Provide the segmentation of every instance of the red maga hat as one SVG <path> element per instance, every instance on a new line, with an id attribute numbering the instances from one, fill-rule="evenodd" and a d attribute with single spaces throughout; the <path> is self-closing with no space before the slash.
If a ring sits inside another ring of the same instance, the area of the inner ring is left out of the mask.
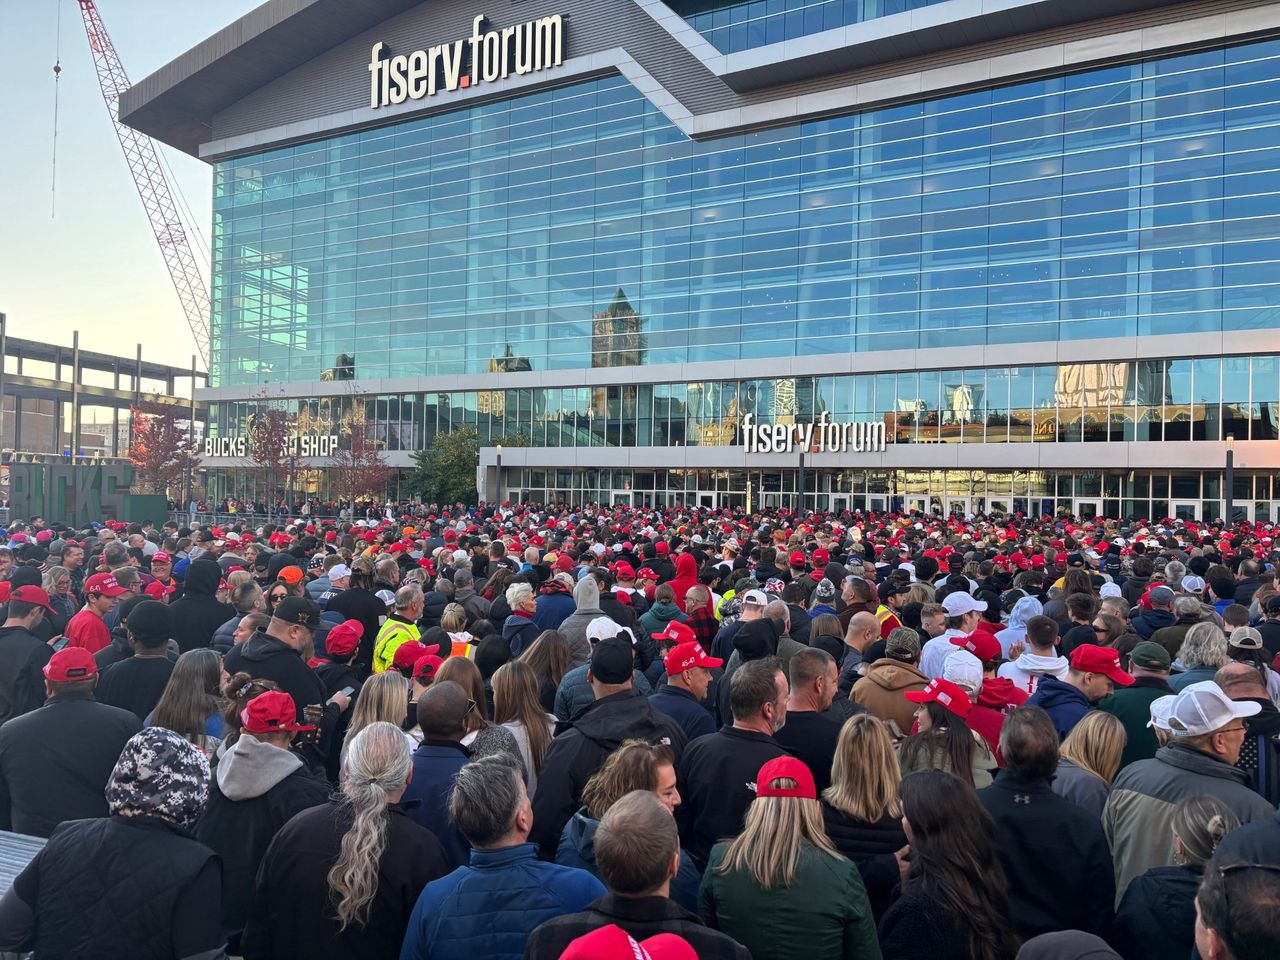
<path id="1" fill-rule="evenodd" d="M 296 724 L 296 705 L 291 695 L 283 691 L 265 691 L 250 701 L 239 714 L 243 731 L 253 734 L 265 734 L 281 732 L 299 732 L 316 730 L 315 725 Z"/>
<path id="2" fill-rule="evenodd" d="M 766 762 L 759 770 L 756 781 L 756 797 L 793 797 L 817 800 L 817 794 L 815 782 L 811 771 L 803 761 L 791 756 L 781 756 Z M 774 782 L 780 779 L 789 779 L 795 781 L 795 787 L 774 786 Z"/>

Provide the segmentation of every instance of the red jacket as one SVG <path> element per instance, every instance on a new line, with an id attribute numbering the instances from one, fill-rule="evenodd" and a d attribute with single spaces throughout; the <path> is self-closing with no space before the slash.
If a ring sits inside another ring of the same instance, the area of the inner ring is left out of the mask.
<path id="1" fill-rule="evenodd" d="M 675 603 L 682 612 L 686 612 L 685 607 L 685 597 L 688 590 L 699 584 L 697 573 L 696 559 L 688 552 L 677 555 L 675 562 L 675 578 L 669 582 L 675 594 Z"/>
<path id="2" fill-rule="evenodd" d="M 985 677 L 976 703 L 966 719 L 970 727 L 987 741 L 999 766 L 1003 768 L 1004 762 L 999 745 L 1000 732 L 1006 715 L 1010 710 L 1025 703 L 1029 695 L 1017 687 L 1007 678 Z"/>

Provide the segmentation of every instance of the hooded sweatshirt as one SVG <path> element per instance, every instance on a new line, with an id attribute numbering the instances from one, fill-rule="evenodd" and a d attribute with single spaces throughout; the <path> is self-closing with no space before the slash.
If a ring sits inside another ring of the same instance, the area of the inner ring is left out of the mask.
<path id="1" fill-rule="evenodd" d="M 914 665 L 890 658 L 878 659 L 868 667 L 864 675 L 853 684 L 851 699 L 862 706 L 882 721 L 895 723 L 904 735 L 911 730 L 916 705 L 904 697 L 905 692 L 923 690 L 930 680 Z"/>
<path id="2" fill-rule="evenodd" d="M 213 634 L 219 626 L 234 617 L 236 612 L 233 606 L 218 602 L 215 595 L 223 572 L 214 560 L 198 559 L 191 563 L 186 573 L 182 596 L 172 604 L 173 636 L 182 652 L 211 646 Z"/>
<path id="3" fill-rule="evenodd" d="M 995 636 L 1001 645 L 1002 656 L 1008 658 L 1011 644 L 1018 642 L 1025 643 L 1026 635 L 1026 624 L 1034 616 L 1043 615 L 1043 606 L 1038 598 L 1029 596 L 1018 600 L 1010 614 L 1009 622 L 1005 628 L 996 632 Z"/>
<path id="4" fill-rule="evenodd" d="M 1052 676 L 1041 678 L 1035 692 L 1026 703 L 1030 705 L 1039 706 L 1047 712 L 1052 720 L 1061 741 L 1090 709 L 1090 702 L 1076 686 Z"/>
<path id="5" fill-rule="evenodd" d="M 588 575 L 583 577 L 574 587 L 573 596 L 577 610 L 562 622 L 559 629 L 569 648 L 569 663 L 571 667 L 584 664 L 589 660 L 591 653 L 591 644 L 584 634 L 590 621 L 605 615 L 600 606 L 599 588 L 594 578 Z"/>
<path id="6" fill-rule="evenodd" d="M 691 587 L 698 585 L 697 568 L 697 562 L 691 553 L 685 552 L 677 556 L 675 562 L 675 569 L 676 575 L 670 584 L 675 594 L 675 603 L 681 611 L 685 611 L 685 595 Z"/>
<path id="7" fill-rule="evenodd" d="M 329 783 L 312 775 L 298 756 L 286 749 L 265 743 L 250 735 L 241 735 L 234 746 L 222 753 L 215 768 L 208 804 L 196 826 L 195 836 L 222 857 L 222 907 L 224 928 L 231 934 L 233 946 L 238 946 L 239 932 L 243 927 L 261 859 L 276 832 L 298 812 L 328 801 Z"/>
<path id="8" fill-rule="evenodd" d="M 303 723 L 305 706 L 313 704 L 324 704 L 326 700 L 322 681 L 307 665 L 296 651 L 282 641 L 258 630 L 243 643 L 233 648 L 224 659 L 224 668 L 231 677 L 241 670 L 256 679 L 272 680 L 285 692 L 292 696 L 297 709 L 297 721 Z"/>
<path id="9" fill-rule="evenodd" d="M 1060 680 L 1065 679 L 1069 669 L 1069 661 L 1065 657 L 1054 655 L 1050 656 L 1038 655 L 1028 651 L 1023 653 L 1014 661 L 1002 664 L 997 671 L 998 677 L 1010 680 L 1017 688 L 1030 694 L 1035 692 L 1041 677 L 1048 675 Z"/>

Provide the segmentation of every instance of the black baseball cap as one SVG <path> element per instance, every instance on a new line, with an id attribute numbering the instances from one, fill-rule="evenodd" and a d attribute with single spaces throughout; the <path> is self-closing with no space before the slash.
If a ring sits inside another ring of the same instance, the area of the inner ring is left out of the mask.
<path id="1" fill-rule="evenodd" d="M 1268 614 L 1276 614 L 1280 613 L 1280 594 L 1273 596 L 1267 601 L 1266 610 Z"/>
<path id="2" fill-rule="evenodd" d="M 272 612 L 273 618 L 291 624 L 306 626 L 313 629 L 319 625 L 321 612 L 319 606 L 308 598 L 290 596 L 279 602 Z"/>
<path id="3" fill-rule="evenodd" d="M 911 588 L 908 584 L 895 577 L 891 577 L 879 585 L 878 590 L 879 601 L 883 602 L 894 596 L 909 593 Z"/>
<path id="4" fill-rule="evenodd" d="M 592 652 L 589 670 L 593 679 L 606 684 L 621 684 L 632 678 L 634 667 L 634 658 L 632 646 L 626 637 L 619 636 L 602 640 L 597 643 Z"/>

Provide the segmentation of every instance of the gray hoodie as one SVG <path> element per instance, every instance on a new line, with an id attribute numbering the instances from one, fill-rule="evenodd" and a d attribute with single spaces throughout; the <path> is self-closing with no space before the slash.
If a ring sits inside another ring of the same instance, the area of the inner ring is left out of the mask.
<path id="1" fill-rule="evenodd" d="M 226 798 L 237 802 L 262 796 L 303 765 L 302 760 L 288 750 L 260 741 L 252 736 L 240 736 L 231 748 L 222 751 L 216 768 L 216 778 L 219 789 Z"/>
<path id="2" fill-rule="evenodd" d="M 573 592 L 576 608 L 575 612 L 565 619 L 558 629 L 568 643 L 570 668 L 587 663 L 591 655 L 591 644 L 584 634 L 588 625 L 594 619 L 606 616 L 600 607 L 600 598 L 598 586 L 592 576 L 586 575 L 576 585 Z"/>

